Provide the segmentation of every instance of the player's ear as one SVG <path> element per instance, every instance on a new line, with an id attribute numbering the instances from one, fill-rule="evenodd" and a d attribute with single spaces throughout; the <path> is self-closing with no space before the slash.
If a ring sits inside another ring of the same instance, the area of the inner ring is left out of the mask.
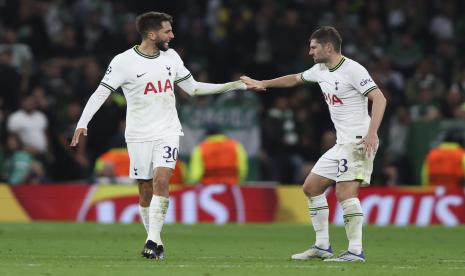
<path id="1" fill-rule="evenodd" d="M 156 32 L 154 31 L 149 31 L 148 33 L 147 31 L 147 35 L 146 37 L 151 40 L 155 40 L 156 38 Z"/>

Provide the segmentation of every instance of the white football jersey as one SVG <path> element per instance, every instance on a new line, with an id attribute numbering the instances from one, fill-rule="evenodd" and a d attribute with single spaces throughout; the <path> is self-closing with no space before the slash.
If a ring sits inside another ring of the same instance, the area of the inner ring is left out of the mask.
<path id="1" fill-rule="evenodd" d="M 301 74 L 302 80 L 308 82 L 318 82 L 329 108 L 331 119 L 335 126 L 337 137 L 337 144 L 343 144 L 356 142 L 367 134 L 369 124 L 371 119 L 368 113 L 368 100 L 366 96 L 377 87 L 366 69 L 357 62 L 344 56 L 336 67 L 330 69 L 323 63 L 316 64 L 312 67 Z"/>
<path id="2" fill-rule="evenodd" d="M 125 136 L 127 142 L 144 142 L 177 135 L 182 136 L 183 133 L 175 105 L 174 84 L 185 80 L 191 77 L 189 70 L 185 68 L 182 60 L 175 50 L 171 49 L 165 51 L 161 51 L 152 57 L 144 54 L 138 50 L 138 44 L 136 46 L 114 57 L 109 66 L 100 84 L 102 86 L 114 92 L 119 86 L 123 90 L 127 103 L 126 127 Z"/>

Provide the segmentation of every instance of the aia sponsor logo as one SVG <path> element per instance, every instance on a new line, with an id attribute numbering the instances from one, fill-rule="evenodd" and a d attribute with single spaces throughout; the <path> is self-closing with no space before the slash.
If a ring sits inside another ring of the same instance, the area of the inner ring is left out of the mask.
<path id="1" fill-rule="evenodd" d="M 325 100 L 328 104 L 329 105 L 335 106 L 338 105 L 343 105 L 343 101 L 338 97 L 337 96 L 337 95 L 330 93 L 323 92 L 323 93 Z"/>
<path id="2" fill-rule="evenodd" d="M 168 79 L 167 78 L 164 82 L 159 80 L 156 83 L 150 82 L 147 83 L 144 91 L 144 95 L 148 94 L 149 93 L 162 93 L 170 91 L 174 92 L 173 91 L 173 86 L 170 80 Z"/>

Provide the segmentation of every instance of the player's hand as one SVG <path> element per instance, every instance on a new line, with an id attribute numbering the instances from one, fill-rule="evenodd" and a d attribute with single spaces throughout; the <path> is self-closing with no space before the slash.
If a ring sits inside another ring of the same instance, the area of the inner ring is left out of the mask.
<path id="1" fill-rule="evenodd" d="M 241 76 L 240 79 L 247 87 L 247 89 L 254 91 L 265 91 L 266 89 L 262 81 L 259 81 L 251 78 L 247 76 Z"/>
<path id="2" fill-rule="evenodd" d="M 83 128 L 77 128 L 74 133 L 72 140 L 70 144 L 71 147 L 75 147 L 79 142 L 80 135 L 83 134 L 85 136 L 87 136 L 87 129 Z"/>
<path id="3" fill-rule="evenodd" d="M 363 144 L 364 146 L 364 151 L 365 155 L 369 157 L 375 154 L 377 150 L 378 146 L 378 137 L 376 133 L 368 133 L 368 134 L 360 140 L 357 144 Z"/>

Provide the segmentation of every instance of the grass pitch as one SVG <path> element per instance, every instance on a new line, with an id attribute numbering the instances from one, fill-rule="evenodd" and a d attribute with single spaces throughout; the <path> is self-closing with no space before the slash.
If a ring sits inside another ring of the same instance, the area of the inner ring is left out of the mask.
<path id="1" fill-rule="evenodd" d="M 417 228 L 413 227 L 398 228 L 365 226 L 364 244 L 367 263 L 326 263 L 318 260 L 306 261 L 290 261 L 290 255 L 308 248 L 313 240 L 313 231 L 310 225 L 287 225 L 281 224 L 259 225 L 165 225 L 163 234 L 166 250 L 166 259 L 162 261 L 146 260 L 139 255 L 143 245 L 145 233 L 142 225 L 112 225 L 57 223 L 36 223 L 14 224 L 0 223 L 0 275 L 62 275 L 66 276 L 79 275 L 204 275 L 280 275 L 284 276 L 297 275 L 423 275 L 465 275 L 465 227 L 448 228 L 440 227 Z M 347 245 L 344 228 L 336 227 L 330 229 L 332 247 L 337 251 L 345 249 Z"/>

